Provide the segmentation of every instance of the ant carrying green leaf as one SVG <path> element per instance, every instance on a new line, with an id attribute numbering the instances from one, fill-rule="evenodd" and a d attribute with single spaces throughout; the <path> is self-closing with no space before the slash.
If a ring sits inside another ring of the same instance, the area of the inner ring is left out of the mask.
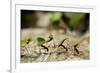
<path id="1" fill-rule="evenodd" d="M 30 38 L 22 40 L 21 41 L 21 46 L 24 46 L 28 44 L 32 41 L 32 40 L 31 36 Z"/>
<path id="2" fill-rule="evenodd" d="M 53 35 L 50 35 L 48 40 L 46 41 L 44 38 L 40 37 L 37 38 L 38 44 L 38 46 L 40 46 L 47 50 L 47 53 L 49 51 L 48 47 L 47 47 L 44 45 L 42 45 L 53 40 Z"/>

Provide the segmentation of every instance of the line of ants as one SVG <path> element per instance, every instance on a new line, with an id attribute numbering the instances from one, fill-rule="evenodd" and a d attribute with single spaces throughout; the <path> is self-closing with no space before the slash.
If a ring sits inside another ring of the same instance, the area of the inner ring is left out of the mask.
<path id="1" fill-rule="evenodd" d="M 66 38 L 63 40 L 62 41 L 58 46 L 59 48 L 60 46 L 63 47 L 66 51 L 67 53 L 68 49 L 66 46 L 63 45 L 63 44 L 66 39 Z M 74 47 L 74 51 L 78 54 L 79 54 L 79 50 L 77 49 L 78 43 L 73 46 Z M 48 53 L 49 50 L 50 49 L 46 46 L 42 44 L 41 47 L 42 47 L 47 50 Z"/>
<path id="2" fill-rule="evenodd" d="M 49 52 L 49 47 L 46 46 L 42 44 L 41 47 L 47 51 L 48 52 L 43 53 L 41 52 L 39 53 L 35 51 L 34 52 L 38 54 L 45 54 L 46 55 L 54 53 L 61 54 L 62 53 L 66 53 L 68 51 L 68 47 L 67 47 L 64 45 L 63 44 L 66 39 L 67 41 L 67 38 L 63 39 L 61 43 L 58 45 L 56 46 L 60 47 L 64 47 L 62 48 L 66 50 L 65 51 L 57 52 Z M 78 51 L 77 46 L 80 44 L 76 43 L 78 44 L 73 45 L 74 50 L 78 55 L 79 53 L 79 49 Z M 51 39 L 47 41 L 50 42 L 52 39 L 53 41 L 53 38 L 49 38 Z M 25 45 L 24 47 L 26 48 Z M 21 56 L 22 58 L 22 55 Z"/>

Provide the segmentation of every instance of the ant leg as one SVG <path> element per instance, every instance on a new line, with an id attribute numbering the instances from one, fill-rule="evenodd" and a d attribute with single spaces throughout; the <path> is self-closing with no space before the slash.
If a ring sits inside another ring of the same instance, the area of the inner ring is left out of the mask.
<path id="1" fill-rule="evenodd" d="M 47 50 L 47 53 L 49 51 L 48 47 L 47 47 L 43 45 L 40 46 Z"/>

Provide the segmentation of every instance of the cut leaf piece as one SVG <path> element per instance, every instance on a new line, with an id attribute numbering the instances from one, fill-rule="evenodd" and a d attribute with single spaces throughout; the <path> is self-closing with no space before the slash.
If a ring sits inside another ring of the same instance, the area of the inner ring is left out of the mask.
<path id="1" fill-rule="evenodd" d="M 40 37 L 39 38 L 38 36 L 37 41 L 38 46 L 40 46 L 46 42 L 44 38 Z"/>

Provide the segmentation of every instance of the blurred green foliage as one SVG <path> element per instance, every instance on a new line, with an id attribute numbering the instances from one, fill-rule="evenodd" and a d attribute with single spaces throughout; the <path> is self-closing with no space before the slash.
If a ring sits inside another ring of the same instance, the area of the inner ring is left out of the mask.
<path id="1" fill-rule="evenodd" d="M 75 12 L 66 12 L 52 11 L 54 12 L 49 12 L 50 16 L 50 25 L 51 23 L 53 27 L 59 27 L 59 24 L 61 27 L 60 22 L 60 21 L 64 21 L 65 25 L 69 25 L 68 26 L 68 28 L 73 29 L 81 28 L 80 29 L 83 27 L 79 27 L 80 25 L 85 26 L 84 24 L 86 23 L 81 24 L 83 23 L 81 22 L 85 22 L 84 19 L 87 13 Z M 35 20 L 39 20 L 36 18 L 38 18 L 36 14 L 36 17 L 34 13 L 33 15 L 33 11 L 22 11 L 21 20 L 22 18 L 21 23 L 23 26 L 21 27 L 33 27 L 33 23 L 34 25 L 38 22 Z M 63 23 L 62 26 L 64 25 Z M 63 26 L 66 27 L 67 27 L 67 26 Z"/>
<path id="2" fill-rule="evenodd" d="M 69 24 L 67 25 L 71 26 L 69 27 L 75 29 L 80 25 L 80 21 L 81 23 L 83 18 L 84 20 L 85 14 L 86 13 L 80 13 L 76 12 L 78 13 L 74 12 L 68 12 L 62 13 L 64 12 L 60 13 L 62 12 L 52 12 L 51 15 L 50 19 L 52 24 L 52 22 L 55 22 L 60 21 L 61 20 L 63 15 L 65 15 L 63 16 L 69 19 Z"/>
<path id="3" fill-rule="evenodd" d="M 81 24 L 79 23 L 83 21 L 81 20 L 85 17 L 85 13 L 77 13 L 70 12 L 63 14 L 70 19 L 69 23 L 70 27 L 75 29 L 76 28 Z"/>
<path id="4" fill-rule="evenodd" d="M 51 22 L 61 21 L 60 20 L 62 16 L 62 13 L 60 12 L 52 12 L 50 18 Z"/>

